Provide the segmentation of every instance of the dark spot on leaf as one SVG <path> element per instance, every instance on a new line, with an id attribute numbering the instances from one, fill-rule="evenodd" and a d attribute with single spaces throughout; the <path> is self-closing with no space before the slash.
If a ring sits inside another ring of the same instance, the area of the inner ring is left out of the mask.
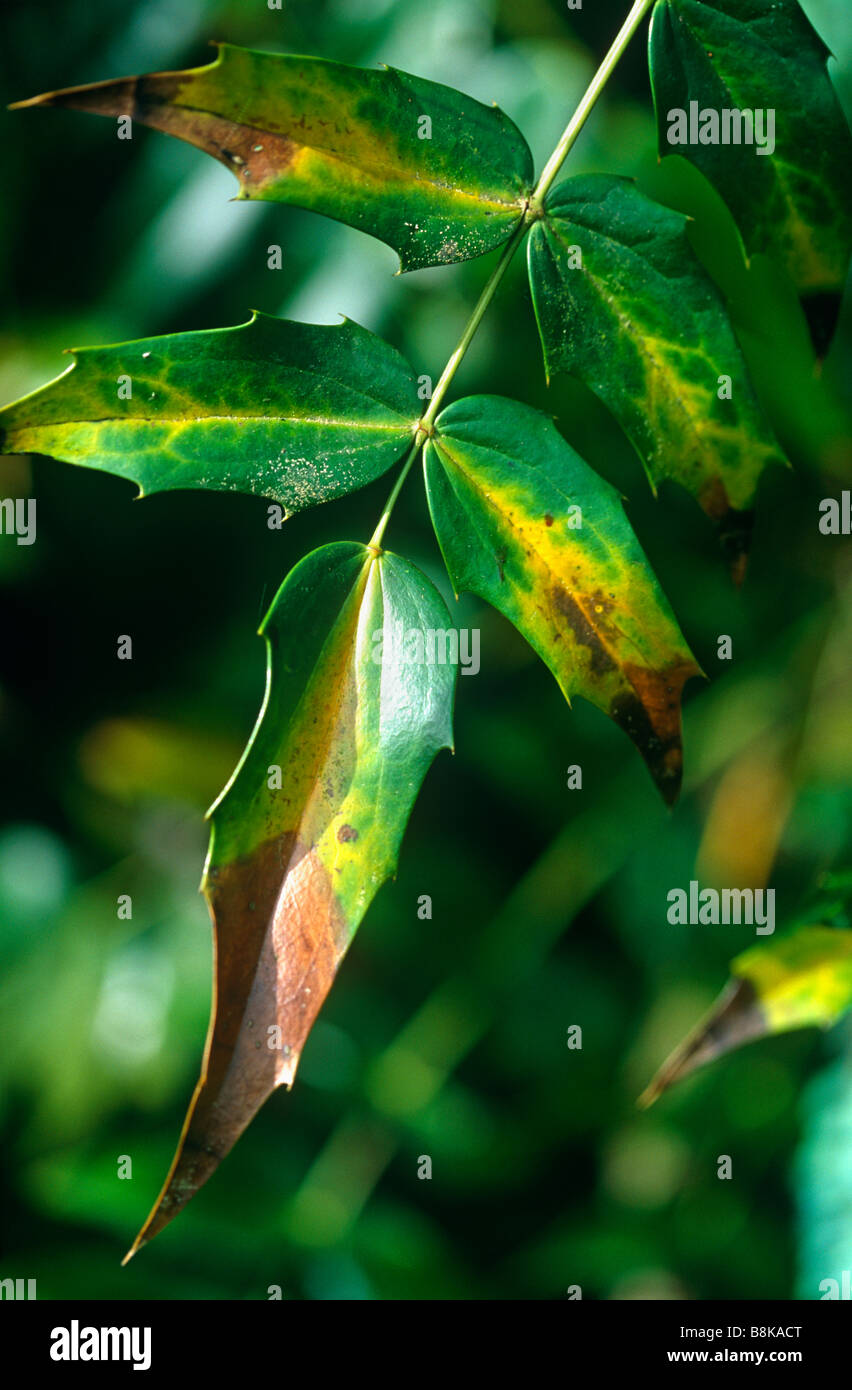
<path id="1" fill-rule="evenodd" d="M 544 519 L 546 526 L 550 527 L 553 525 L 554 517 L 549 512 L 545 514 Z"/>
<path id="2" fill-rule="evenodd" d="M 600 634 L 587 617 L 578 603 L 566 589 L 555 585 L 549 592 L 549 597 L 554 610 L 564 618 L 579 643 L 588 648 L 590 655 L 590 670 L 592 674 L 599 676 L 615 668 L 616 663 L 604 645 Z M 596 595 L 593 601 L 599 605 L 602 596 Z M 606 608 L 611 606 L 606 599 Z"/>
<path id="3" fill-rule="evenodd" d="M 680 790 L 683 760 L 679 695 L 686 681 L 700 672 L 694 663 L 686 662 L 659 673 L 644 667 L 625 664 L 624 673 L 632 688 L 616 697 L 609 708 L 610 717 L 629 735 L 644 759 L 655 782 L 667 805 L 674 805 Z"/>
<path id="4" fill-rule="evenodd" d="M 676 798 L 679 790 L 682 767 L 682 754 L 679 738 L 662 739 L 655 730 L 648 713 L 634 692 L 625 692 L 614 699 L 609 711 L 612 718 L 630 737 L 646 762 L 667 804 L 672 804 Z"/>
<path id="5" fill-rule="evenodd" d="M 337 833 L 337 838 L 340 843 L 346 842 L 358 840 L 358 833 L 357 829 L 347 824 L 340 827 Z"/>

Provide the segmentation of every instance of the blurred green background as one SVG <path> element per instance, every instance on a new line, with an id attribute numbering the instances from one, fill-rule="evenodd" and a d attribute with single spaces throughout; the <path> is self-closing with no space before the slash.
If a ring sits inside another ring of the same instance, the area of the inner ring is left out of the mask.
<path id="1" fill-rule="evenodd" d="M 380 891 L 309 1041 L 293 1092 L 275 1095 L 216 1175 L 174 1224 L 123 1271 L 118 1264 L 163 1182 L 199 1065 L 209 1005 L 210 931 L 198 885 L 206 842 L 202 816 L 238 758 L 262 697 L 263 647 L 254 630 L 283 575 L 307 549 L 335 538 L 367 539 L 390 487 L 388 479 L 269 532 L 264 500 L 221 494 L 164 494 L 136 504 L 129 483 L 41 458 L 0 460 L 0 496 L 37 497 L 37 544 L 0 537 L 0 1126 L 1 1276 L 37 1277 L 39 1298 L 260 1299 L 276 1284 L 287 1299 L 558 1298 L 579 1284 L 586 1299 L 819 1297 L 819 1282 L 852 1267 L 852 1027 L 768 1039 L 717 1063 L 641 1114 L 634 1101 L 658 1064 L 723 986 L 729 959 L 756 939 L 748 927 L 674 928 L 665 921 L 666 891 L 689 883 L 775 887 L 779 924 L 818 918 L 833 875 L 852 864 L 852 569 L 848 539 L 818 533 L 818 501 L 850 484 L 850 312 L 818 377 L 801 313 L 783 276 L 757 257 L 746 272 L 729 216 L 699 176 L 676 157 L 658 166 L 643 38 L 628 53 L 566 167 L 635 175 L 646 191 L 694 215 L 693 241 L 726 294 L 759 391 L 794 468 L 764 478 L 748 581 L 733 589 L 710 527 L 685 493 L 666 487 L 655 502 L 628 442 L 589 392 L 565 380 L 547 390 L 520 255 L 457 377 L 454 393 L 500 392 L 549 410 L 578 451 L 625 494 L 630 517 L 708 679 L 687 690 L 685 794 L 667 814 L 628 739 L 587 703 L 567 709 L 551 676 L 501 618 L 465 597 L 456 621 L 482 629 L 482 673 L 458 683 L 455 755 L 438 758 L 410 821 L 397 880 Z M 323 323 L 345 314 L 385 336 L 434 381 L 453 347 L 494 258 L 393 278 L 394 253 L 353 230 L 283 206 L 232 203 L 233 176 L 197 151 L 137 126 L 131 142 L 117 141 L 111 123 L 68 111 L 3 112 L 0 236 L 5 297 L 0 344 L 0 400 L 9 400 L 63 371 L 62 348 L 242 322 L 251 308 Z M 403 68 L 500 104 L 524 130 L 540 168 L 627 10 L 627 0 L 568 7 L 549 0 L 285 0 L 283 9 L 208 0 L 90 0 L 85 6 L 8 0 L 1 57 L 4 102 L 63 85 L 209 61 L 208 39 Z M 416 478 L 409 480 L 385 542 L 422 566 L 453 604 Z M 832 75 L 852 109 L 852 20 L 845 0 L 808 0 L 805 8 L 839 59 Z M 133 635 L 133 662 L 116 661 L 116 637 Z M 716 1180 L 718 1155 L 733 1157 L 733 1181 Z M 733 637 L 733 661 L 716 659 L 718 635 Z M 116 898 L 131 893 L 133 920 L 117 920 Z M 266 269 L 269 245 L 283 247 L 283 270 Z M 566 788 L 572 763 L 583 765 L 583 791 Z M 432 895 L 433 920 L 418 920 L 417 898 Z M 571 1025 L 583 1026 L 582 1052 L 566 1047 Z M 132 1181 L 117 1179 L 120 1155 L 132 1156 Z M 417 1179 L 419 1156 L 432 1157 L 432 1181 Z"/>

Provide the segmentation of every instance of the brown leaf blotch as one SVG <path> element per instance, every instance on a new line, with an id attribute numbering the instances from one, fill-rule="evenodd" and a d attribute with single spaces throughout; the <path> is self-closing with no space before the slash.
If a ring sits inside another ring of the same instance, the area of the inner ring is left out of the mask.
<path id="1" fill-rule="evenodd" d="M 633 689 L 615 698 L 609 711 L 612 718 L 630 737 L 643 757 L 667 805 L 672 805 L 677 799 L 681 785 L 683 761 L 680 698 L 684 684 L 692 676 L 698 674 L 698 667 L 692 662 L 677 665 L 661 672 L 630 664 L 625 664 L 624 673 Z"/>
<path id="2" fill-rule="evenodd" d="M 564 587 L 557 585 L 550 589 L 548 596 L 555 614 L 560 615 L 567 627 L 573 632 L 575 639 L 589 651 L 589 666 L 592 674 L 600 676 L 615 669 L 616 662 L 607 649 L 603 637 L 607 630 L 606 613 L 612 609 L 611 601 L 599 593 L 586 600 L 587 607 L 600 608 L 600 613 L 595 612 L 594 622 L 581 605 Z"/>
<path id="3" fill-rule="evenodd" d="M 326 870 L 315 851 L 288 834 L 259 846 L 250 856 L 210 871 L 205 888 L 214 924 L 215 958 L 213 1014 L 201 1070 L 172 1167 L 154 1208 L 127 1258 L 165 1227 L 211 1175 L 276 1086 L 291 1085 L 303 1045 L 332 984 L 350 936 Z"/>
<path id="4" fill-rule="evenodd" d="M 19 104 L 65 107 L 106 116 L 129 115 L 135 121 L 188 142 L 217 159 L 238 176 L 248 194 L 280 179 L 299 152 L 301 145 L 281 134 L 253 124 L 250 114 L 238 123 L 192 106 L 178 104 L 182 90 L 192 84 L 192 78 L 183 73 L 156 73 L 150 75 L 63 89 Z"/>

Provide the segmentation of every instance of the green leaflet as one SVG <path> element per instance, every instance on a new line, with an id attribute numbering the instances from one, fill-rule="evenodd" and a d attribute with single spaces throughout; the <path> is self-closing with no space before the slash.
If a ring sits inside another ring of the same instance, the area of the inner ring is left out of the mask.
<path id="1" fill-rule="evenodd" d="M 166 1225 L 212 1173 L 274 1088 L 292 1083 L 302 1047 L 354 934 L 377 889 L 394 871 L 403 830 L 428 767 L 439 749 L 450 745 L 455 669 L 430 657 L 430 643 L 410 639 L 450 629 L 446 605 L 432 584 L 408 561 L 356 543 L 334 543 L 312 552 L 289 573 L 261 626 L 268 653 L 267 695 L 242 761 L 211 811 L 212 829 L 204 882 L 216 939 L 216 977 L 213 1012 L 201 1073 L 170 1174 L 131 1254 Z"/>
<path id="2" fill-rule="evenodd" d="M 749 1041 L 770 1034 L 815 1025 L 828 1029 L 852 1006 L 852 930 L 809 924 L 780 940 L 750 948 L 731 962 L 731 981 L 708 1014 L 662 1066 L 638 1102 L 643 1106 L 650 1105 L 662 1092 L 704 1064 Z"/>
<path id="3" fill-rule="evenodd" d="M 405 361 L 389 344 L 349 320 L 336 327 L 302 324 L 256 314 L 245 324 L 231 328 L 160 336 L 107 347 L 73 349 L 77 362 L 55 381 L 0 410 L 0 453 L 37 452 L 127 477 L 139 483 L 140 495 L 179 488 L 200 488 L 246 492 L 272 498 L 292 513 L 363 487 L 389 469 L 410 446 L 419 412 L 415 378 Z"/>
<path id="4" fill-rule="evenodd" d="M 686 218 L 647 197 L 629 180 L 604 174 L 570 179 L 558 186 L 546 201 L 545 216 L 534 225 L 529 239 L 528 263 L 532 297 L 540 329 L 547 374 L 564 370 L 580 378 L 613 412 L 642 459 L 653 489 L 666 478 L 682 483 L 717 524 L 735 563 L 746 547 L 758 478 L 770 462 L 785 463 L 759 407 L 721 296 L 692 253 L 685 232 Z"/>
<path id="5" fill-rule="evenodd" d="M 533 173 L 531 151 L 513 122 L 499 108 L 486 106 L 452 89 L 388 68 L 377 72 L 316 58 L 260 53 L 221 43 L 215 62 L 197 69 L 116 80 L 42 95 L 16 106 L 65 106 L 110 116 L 127 116 L 194 144 L 224 163 L 240 179 L 239 199 L 262 199 L 298 205 L 343 221 L 389 244 L 399 253 L 402 270 L 466 260 L 505 242 L 523 212 Z M 424 138 L 423 116 L 431 122 L 431 138 Z"/>
<path id="6" fill-rule="evenodd" d="M 852 246 L 852 138 L 826 68 L 828 52 L 796 0 L 657 0 L 650 27 L 649 56 L 661 154 L 680 153 L 693 162 L 718 190 L 738 224 L 748 250 L 768 252 L 782 261 L 800 292 L 805 294 L 842 289 Z M 723 111 L 774 112 L 774 125 L 756 126 L 768 153 L 757 154 L 757 143 L 732 143 L 738 132 L 736 118 L 728 117 L 728 143 L 724 143 Z M 687 144 L 670 143 L 669 135 L 678 137 L 676 110 L 685 112 Z M 714 135 L 713 120 L 719 120 L 718 143 L 702 143 L 702 112 L 717 112 L 703 119 L 704 139 Z"/>
<path id="7" fill-rule="evenodd" d="M 426 483 L 432 519 L 455 591 L 469 590 L 487 600 L 512 621 L 553 672 L 566 698 L 579 694 L 609 714 L 634 740 L 668 804 L 678 797 L 682 766 L 680 699 L 684 682 L 699 671 L 625 516 L 617 492 L 586 465 L 546 417 L 531 408 L 499 397 L 479 396 L 453 403 L 439 415 L 425 451 Z"/>

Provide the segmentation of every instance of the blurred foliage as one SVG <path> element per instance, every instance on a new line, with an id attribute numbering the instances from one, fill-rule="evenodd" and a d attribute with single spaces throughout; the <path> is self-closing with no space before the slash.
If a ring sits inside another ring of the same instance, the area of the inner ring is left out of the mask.
<path id="1" fill-rule="evenodd" d="M 818 1282 L 852 1266 L 851 1029 L 803 1032 L 758 1043 L 708 1068 L 644 1115 L 634 1101 L 656 1066 L 712 1000 L 751 935 L 745 927 L 673 928 L 665 921 L 666 891 L 689 882 L 775 888 L 779 922 L 790 922 L 828 874 L 852 863 L 852 742 L 849 737 L 852 576 L 848 540 L 818 533 L 818 500 L 849 485 L 850 310 L 820 375 L 815 375 L 803 318 L 783 275 L 758 257 L 746 271 L 726 209 L 681 159 L 657 163 L 644 43 L 636 41 L 567 165 L 636 176 L 643 190 L 693 215 L 692 242 L 727 295 L 759 391 L 794 468 L 764 478 L 748 581 L 736 593 L 701 512 L 673 487 L 653 500 L 631 447 L 600 405 L 577 383 L 546 385 L 520 256 L 460 370 L 454 393 L 499 392 L 547 409 L 583 456 L 627 495 L 629 515 L 708 679 L 687 691 L 685 796 L 668 814 L 627 739 L 589 704 L 567 709 L 551 676 L 501 618 L 464 598 L 457 622 L 482 628 L 482 673 L 458 686 L 455 757 L 439 758 L 411 818 L 397 880 L 378 895 L 311 1038 L 293 1092 L 276 1094 L 219 1172 L 176 1223 L 124 1271 L 117 1263 L 155 1196 L 172 1154 L 202 1048 L 209 1002 L 210 930 L 197 887 L 206 843 L 202 814 L 228 776 L 254 721 L 264 682 L 257 622 L 286 570 L 314 544 L 370 536 L 388 481 L 269 530 L 261 498 L 166 493 L 134 505 L 129 483 L 42 459 L 0 459 L 0 495 L 38 498 L 38 543 L 28 548 L 0 539 L 3 641 L 0 645 L 0 1087 L 3 1274 L 37 1278 L 39 1297 L 263 1299 L 276 1283 L 287 1298 L 554 1298 L 580 1283 L 585 1298 L 819 1298 Z M 434 380 L 453 346 L 493 258 L 393 279 L 394 253 L 359 233 L 287 207 L 231 204 L 232 176 L 190 148 L 143 129 L 119 143 L 105 123 L 73 112 L 5 113 L 0 241 L 6 296 L 0 342 L 0 397 L 6 401 L 58 373 L 64 347 L 243 322 L 249 307 L 323 323 L 344 313 L 384 335 Z M 555 0 L 286 0 L 283 10 L 219 0 L 90 0 L 86 6 L 6 0 L 1 64 L 4 101 L 72 83 L 207 61 L 209 38 L 370 64 L 384 61 L 501 104 L 526 132 L 540 168 L 628 7 L 624 0 L 568 11 Z M 415 478 L 395 512 L 387 543 L 424 568 L 452 602 Z M 837 89 L 852 104 L 852 24 L 844 0 L 809 0 L 805 7 L 838 57 Z M 115 660 L 120 633 L 133 634 L 133 662 Z M 717 1155 L 733 1156 L 733 1181 L 716 1180 Z M 732 635 L 734 660 L 717 661 L 717 636 Z M 582 763 L 583 791 L 567 790 L 567 767 Z M 282 245 L 284 270 L 267 270 L 269 244 Z M 417 919 L 420 894 L 433 895 L 433 920 Z M 133 1157 L 133 1181 L 117 1179 L 119 1155 Z M 566 1047 L 570 1025 L 583 1026 L 583 1050 Z M 416 1177 L 421 1154 L 433 1158 L 432 1181 Z M 117 918 L 120 894 L 132 895 L 132 920 Z"/>

